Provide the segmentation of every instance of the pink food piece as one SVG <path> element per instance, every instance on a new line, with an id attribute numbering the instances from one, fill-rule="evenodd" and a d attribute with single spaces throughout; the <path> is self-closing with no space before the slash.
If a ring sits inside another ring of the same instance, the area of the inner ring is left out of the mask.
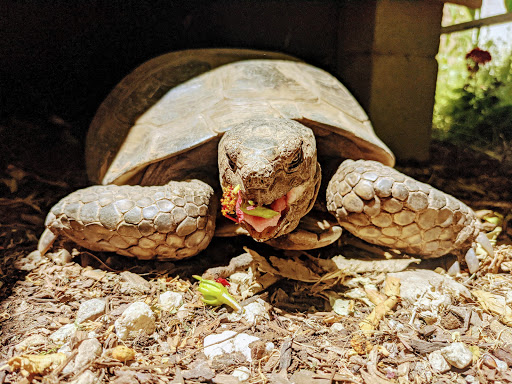
<path id="1" fill-rule="evenodd" d="M 236 208 L 237 215 L 239 222 L 244 221 L 253 227 L 257 232 L 261 232 L 269 227 L 276 226 L 281 218 L 281 214 L 275 216 L 271 218 L 264 218 L 257 216 L 253 216 L 245 213 L 241 211 L 240 206 L 242 202 L 240 193 L 237 201 Z M 287 206 L 286 195 L 273 202 L 270 206 L 271 209 L 277 212 L 281 213 Z"/>
<path id="2" fill-rule="evenodd" d="M 245 214 L 241 209 L 240 207 L 242 203 L 242 199 L 241 194 L 242 193 L 238 192 L 238 197 L 237 201 L 235 205 L 236 216 L 237 216 L 238 223 L 242 222 L 244 219 Z"/>
<path id="3" fill-rule="evenodd" d="M 257 232 L 261 232 L 267 228 L 272 226 L 276 226 L 281 216 L 280 214 L 268 219 L 256 216 L 246 215 L 244 221 L 252 226 Z"/>
<path id="4" fill-rule="evenodd" d="M 282 212 L 287 206 L 287 196 L 285 195 L 278 199 L 273 202 L 270 206 L 271 209 L 278 212 Z"/>

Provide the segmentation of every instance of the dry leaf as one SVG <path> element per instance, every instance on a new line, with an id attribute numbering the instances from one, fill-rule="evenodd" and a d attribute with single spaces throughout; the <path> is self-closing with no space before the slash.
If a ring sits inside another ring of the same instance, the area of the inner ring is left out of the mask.
<path id="1" fill-rule="evenodd" d="M 308 268 L 304 263 L 297 258 L 293 260 L 289 259 L 278 258 L 274 256 L 270 256 L 270 261 L 274 267 L 279 270 L 279 274 L 284 277 L 289 279 L 301 281 L 306 282 L 316 282 L 320 280 L 320 276 L 315 273 Z"/>
<path id="2" fill-rule="evenodd" d="M 365 292 L 369 300 L 375 305 L 377 305 L 385 301 L 387 297 L 382 293 L 377 290 L 373 289 L 365 288 Z"/>
<path id="3" fill-rule="evenodd" d="M 512 326 L 512 309 L 506 305 L 506 301 L 505 297 L 485 291 L 481 290 L 473 290 L 472 293 L 477 299 L 478 303 L 482 306 L 483 309 L 495 315 L 499 316 L 499 320 L 505 325 Z"/>
<path id="4" fill-rule="evenodd" d="M 351 340 L 350 339 L 350 343 L 352 347 L 359 355 L 363 355 L 369 353 L 372 349 L 373 345 L 371 343 L 363 334 L 359 333 L 355 333 Z"/>
<path id="5" fill-rule="evenodd" d="M 54 354 L 42 355 L 28 355 L 16 356 L 9 359 L 7 363 L 10 367 L 12 371 L 19 370 L 25 371 L 29 374 L 45 374 L 56 368 L 65 361 L 67 358 L 66 354 L 62 353 L 52 353 Z"/>
<path id="6" fill-rule="evenodd" d="M 376 306 L 370 314 L 364 321 L 359 324 L 361 330 L 367 332 L 373 331 L 378 325 L 380 320 L 384 318 L 387 312 L 391 310 L 395 307 L 398 302 L 398 297 L 392 296 Z"/>
<path id="7" fill-rule="evenodd" d="M 364 321 L 359 324 L 360 329 L 365 332 L 370 332 L 374 330 L 378 325 L 381 319 L 383 319 L 388 311 L 392 310 L 395 307 L 399 300 L 398 296 L 400 295 L 400 279 L 395 277 L 388 276 L 385 281 L 384 292 L 390 297 L 385 300 L 377 305 Z"/>
<path id="8" fill-rule="evenodd" d="M 257 252 L 250 249 L 244 246 L 244 250 L 251 255 L 253 259 L 257 266 L 257 268 L 260 272 L 265 273 L 270 273 L 274 275 L 279 276 L 281 275 L 281 273 L 272 267 L 265 258 L 257 253 Z"/>
<path id="9" fill-rule="evenodd" d="M 400 294 L 400 278 L 397 277 L 387 276 L 385 282 L 384 286 L 383 291 L 384 294 L 389 297 L 392 296 L 399 296 Z"/>
<path id="10" fill-rule="evenodd" d="M 378 273 L 385 273 L 404 271 L 410 264 L 415 263 L 419 264 L 421 260 L 419 259 L 402 259 L 380 260 L 367 260 L 347 259 L 340 255 L 338 255 L 329 260 L 323 260 L 318 264 L 327 271 L 341 270 L 347 273 L 363 273 L 367 272 Z"/>
<path id="11" fill-rule="evenodd" d="M 512 328 L 509 327 L 504 325 L 500 322 L 497 320 L 492 320 L 490 324 L 490 330 L 496 335 L 497 339 L 498 339 L 505 344 L 512 344 Z"/>
<path id="12" fill-rule="evenodd" d="M 1 178 L 0 181 L 4 184 L 9 188 L 11 194 L 14 193 L 16 193 L 18 190 L 18 183 L 16 179 L 12 178 L 9 179 L 5 178 Z"/>

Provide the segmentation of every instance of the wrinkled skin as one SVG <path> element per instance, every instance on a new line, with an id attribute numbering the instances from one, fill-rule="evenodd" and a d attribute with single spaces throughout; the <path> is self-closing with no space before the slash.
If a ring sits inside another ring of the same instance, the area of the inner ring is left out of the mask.
<path id="1" fill-rule="evenodd" d="M 265 241 L 289 233 L 297 227 L 301 218 L 310 211 L 318 194 L 321 178 L 321 171 L 318 163 L 315 139 L 312 130 L 292 120 L 278 119 L 261 119 L 240 124 L 226 132 L 219 145 L 219 153 L 218 158 L 220 178 L 222 188 L 239 185 L 243 202 L 251 200 L 258 206 L 269 206 L 275 201 L 285 196 L 287 205 L 277 224 L 258 232 L 245 220 L 240 223 L 256 241 Z"/>
<path id="2" fill-rule="evenodd" d="M 64 235 L 81 245 L 92 250 L 109 251 L 142 259 L 180 259 L 195 255 L 207 247 L 214 233 L 217 203 L 213 188 L 201 180 L 171 181 L 162 186 L 93 186 L 73 193 L 53 207 L 46 221 L 47 229 L 40 239 L 39 248 L 43 254 L 58 235 Z M 295 121 L 275 118 L 252 119 L 230 128 L 221 139 L 218 149 L 218 166 L 222 188 L 240 186 L 235 201 L 248 212 L 236 211 L 236 220 L 257 241 L 271 241 L 271 245 L 287 249 L 311 249 L 331 243 L 339 237 L 341 231 L 327 232 L 327 237 L 297 228 L 300 221 L 312 209 L 320 188 L 321 174 L 313 130 Z M 365 160 L 349 160 L 342 162 L 327 186 L 326 206 L 341 226 L 366 241 L 426 257 L 438 257 L 458 248 L 468 248 L 479 231 L 478 221 L 473 211 L 460 201 L 378 162 Z M 279 213 L 272 218 L 258 217 L 249 213 L 255 207 L 269 208 Z"/>

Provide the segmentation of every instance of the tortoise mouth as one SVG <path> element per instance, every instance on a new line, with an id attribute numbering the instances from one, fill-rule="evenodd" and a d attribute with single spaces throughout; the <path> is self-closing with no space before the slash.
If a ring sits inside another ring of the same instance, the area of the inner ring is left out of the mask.
<path id="1" fill-rule="evenodd" d="M 250 214 L 251 210 L 245 211 L 241 221 L 240 222 L 253 238 L 258 241 L 265 241 L 270 239 L 276 237 L 286 221 L 285 220 L 290 209 L 288 202 L 287 193 L 268 205 L 262 205 L 258 206 L 277 213 L 272 217 L 267 218 Z"/>
<path id="2" fill-rule="evenodd" d="M 308 187 L 308 183 L 304 183 L 289 190 L 286 194 L 275 200 L 271 204 L 263 206 L 279 213 L 271 219 L 264 219 L 244 214 L 240 223 L 249 233 L 252 238 L 256 241 L 263 242 L 282 235 L 289 232 L 295 228 L 288 228 L 293 221 L 298 224 L 298 220 L 292 220 L 296 214 L 297 208 L 302 204 L 301 199 L 303 198 Z M 311 202 L 308 200 L 306 204 L 310 206 Z M 316 194 L 313 194 L 313 201 L 316 197 Z M 241 204 L 244 201 L 242 196 Z"/>
<path id="3" fill-rule="evenodd" d="M 269 204 L 263 205 L 251 200 L 246 196 L 251 196 L 249 191 L 242 193 L 239 184 L 235 187 L 228 186 L 223 188 L 224 192 L 221 200 L 222 208 L 222 214 L 227 218 L 241 225 L 249 234 L 253 239 L 259 242 L 263 242 L 278 237 L 295 229 L 300 219 L 300 217 L 307 213 L 312 205 L 312 200 L 316 199 L 316 193 L 307 193 L 311 183 L 306 182 L 289 190 L 286 194 L 276 199 Z"/>

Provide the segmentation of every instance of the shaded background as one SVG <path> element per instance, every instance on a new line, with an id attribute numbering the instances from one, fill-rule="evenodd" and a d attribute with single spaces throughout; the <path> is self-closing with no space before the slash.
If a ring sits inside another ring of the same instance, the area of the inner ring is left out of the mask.
<path id="1" fill-rule="evenodd" d="M 230 5 L 228 13 L 223 1 L 153 1 L 135 0 L 106 2 L 102 1 L 19 1 L 5 0 L 0 6 L 0 69 L 2 117 L 16 115 L 48 117 L 56 114 L 72 124 L 75 133 L 81 140 L 98 106 L 112 88 L 129 72 L 143 62 L 158 55 L 175 50 L 206 47 L 243 47 L 281 51 L 299 56 L 312 64 L 332 71 L 335 57 L 336 24 L 325 23 L 337 17 L 339 10 L 334 1 L 302 2 L 290 12 L 287 2 L 254 2 L 242 1 Z"/>
<path id="2" fill-rule="evenodd" d="M 82 2 L 29 0 L 25 1 L 5 0 L 0 5 L 0 80 L 2 116 L 57 116 L 69 123 L 72 134 L 82 141 L 88 125 L 98 106 L 112 88 L 128 73 L 146 60 L 167 52 L 191 48 L 220 48 L 235 47 L 278 51 L 296 56 L 335 75 L 343 82 L 368 113 L 378 135 L 400 159 L 428 160 L 436 79 L 438 66 L 435 57 L 438 51 L 444 0 L 240 0 L 184 1 L 140 0 L 110 1 L 86 0 Z"/>

